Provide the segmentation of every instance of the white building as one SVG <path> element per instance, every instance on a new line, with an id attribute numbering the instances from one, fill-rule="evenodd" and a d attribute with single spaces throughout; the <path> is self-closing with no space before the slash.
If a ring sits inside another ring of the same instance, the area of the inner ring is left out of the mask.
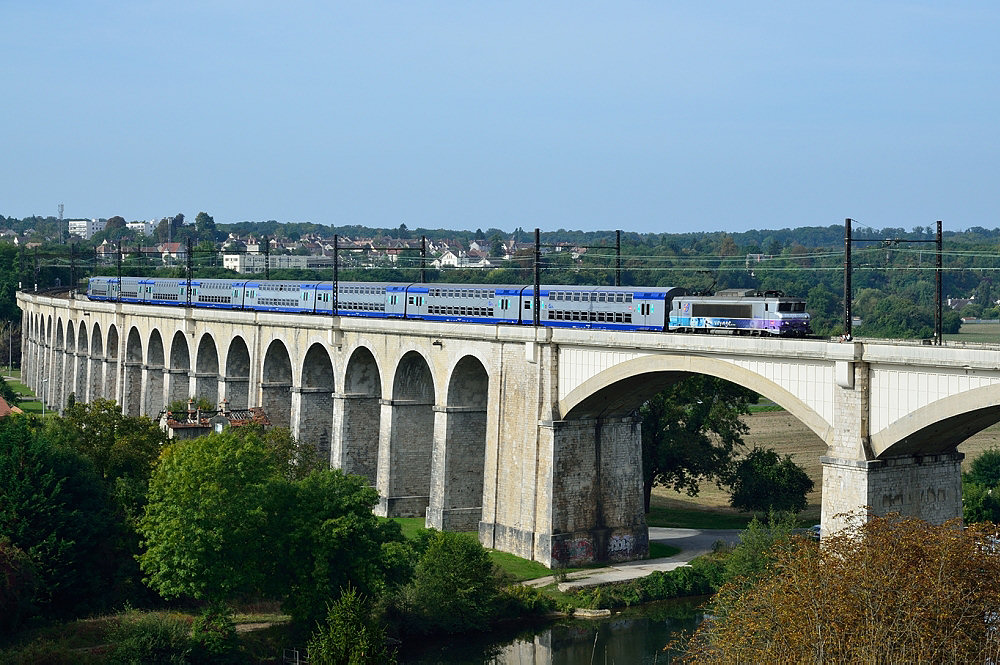
<path id="1" fill-rule="evenodd" d="M 282 269 L 320 269 L 332 267 L 333 263 L 333 257 L 280 254 L 268 254 L 267 259 L 268 266 L 271 270 Z M 244 274 L 256 274 L 265 272 L 265 254 L 233 253 L 235 254 L 223 254 L 223 267 Z"/>
<path id="2" fill-rule="evenodd" d="M 157 223 L 154 219 L 149 221 L 140 221 L 128 222 L 126 225 L 127 228 L 147 236 L 152 236 Z"/>
<path id="3" fill-rule="evenodd" d="M 92 219 L 71 219 L 66 221 L 68 222 L 68 230 L 69 234 L 78 236 L 84 239 L 89 239 L 94 235 L 104 229 L 106 223 L 104 220 Z"/>

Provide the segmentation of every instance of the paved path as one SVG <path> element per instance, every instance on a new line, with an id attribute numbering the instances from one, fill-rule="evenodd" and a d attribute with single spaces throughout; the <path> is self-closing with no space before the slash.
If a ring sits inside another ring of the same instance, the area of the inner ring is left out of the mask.
<path id="1" fill-rule="evenodd" d="M 671 557 L 618 563 L 608 567 L 578 571 L 567 574 L 566 579 L 558 584 L 559 591 L 565 591 L 614 582 L 618 582 L 645 576 L 655 571 L 669 571 L 686 564 L 693 558 L 712 551 L 714 543 L 720 540 L 730 543 L 736 543 L 741 530 L 706 530 L 656 527 L 649 527 L 649 540 L 682 549 L 680 553 Z M 526 585 L 537 587 L 547 586 L 556 580 L 552 575 L 543 578 L 527 581 Z"/>

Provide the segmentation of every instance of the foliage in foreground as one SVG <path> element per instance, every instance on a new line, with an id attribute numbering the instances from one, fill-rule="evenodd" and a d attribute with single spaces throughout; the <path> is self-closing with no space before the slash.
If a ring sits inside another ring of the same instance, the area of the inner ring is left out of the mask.
<path id="1" fill-rule="evenodd" d="M 339 665 L 345 663 L 353 665 L 388 665 L 396 662 L 396 650 L 388 646 L 385 627 L 373 621 L 367 599 L 351 587 L 343 591 L 339 599 L 329 607 L 326 621 L 318 626 L 308 643 L 309 662 L 315 665 Z"/>
<path id="2" fill-rule="evenodd" d="M 1000 605 L 1000 558 L 993 535 L 997 528 L 991 524 L 976 525 L 963 530 L 958 519 L 937 527 L 918 520 L 894 515 L 873 519 L 825 538 L 822 548 L 800 538 L 775 551 L 774 576 L 766 576 L 752 585 L 726 584 L 714 600 L 715 619 L 705 623 L 688 645 L 687 660 L 694 662 L 994 662 L 1000 655 L 997 610 Z"/>
<path id="3" fill-rule="evenodd" d="M 36 611 L 49 616 L 70 616 L 99 608 L 110 602 L 120 556 L 114 546 L 121 534 L 114 519 L 106 489 L 89 460 L 78 452 L 53 442 L 30 416 L 12 416 L 0 420 L 0 532 L 6 540 L 4 559 L 21 581 L 3 593 L 5 606 L 0 609 L 7 618 L 28 616 Z"/>
<path id="4" fill-rule="evenodd" d="M 349 584 L 368 594 L 407 580 L 410 571 L 404 563 L 409 556 L 396 523 L 377 519 L 371 512 L 378 494 L 358 476 L 346 476 L 338 470 L 315 470 L 299 480 L 294 477 L 294 447 L 285 446 L 272 434 L 241 428 L 173 444 L 164 450 L 150 483 L 149 500 L 139 528 L 147 549 L 139 559 L 149 584 L 167 598 L 186 597 L 220 603 L 248 595 L 281 598 L 296 621 L 311 624 L 324 616 L 326 607 Z"/>

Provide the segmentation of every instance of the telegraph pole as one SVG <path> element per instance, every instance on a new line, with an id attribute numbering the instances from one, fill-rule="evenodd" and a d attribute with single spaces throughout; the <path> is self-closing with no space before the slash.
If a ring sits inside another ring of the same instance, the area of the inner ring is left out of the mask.
<path id="1" fill-rule="evenodd" d="M 942 283 L 942 251 L 943 247 L 942 238 L 942 220 L 936 221 L 936 260 L 935 283 L 935 345 L 943 345 Z"/>
<path id="2" fill-rule="evenodd" d="M 193 276 L 193 243 L 191 237 L 189 236 L 186 243 L 187 253 L 186 261 L 187 283 L 187 307 L 191 307 L 191 303 L 192 289 L 191 284 Z"/>
<path id="3" fill-rule="evenodd" d="M 621 231 L 616 229 L 616 257 L 615 280 L 615 286 L 621 286 Z"/>
<path id="4" fill-rule="evenodd" d="M 852 334 L 852 309 L 851 311 L 852 299 L 851 266 L 852 230 L 852 222 L 851 218 L 845 218 L 845 248 L 844 271 L 844 334 L 847 339 L 850 339 Z"/>
<path id="5" fill-rule="evenodd" d="M 533 326 L 540 326 L 540 231 L 537 227 L 534 233 L 534 276 L 533 319 Z"/>
<path id="6" fill-rule="evenodd" d="M 333 241 L 333 284 L 332 307 L 332 316 L 338 316 L 339 302 L 338 303 L 339 287 L 339 234 L 335 234 Z"/>
<path id="7" fill-rule="evenodd" d="M 420 271 L 420 281 L 423 285 L 427 282 L 426 275 L 426 237 L 424 234 L 421 238 L 421 248 Z"/>

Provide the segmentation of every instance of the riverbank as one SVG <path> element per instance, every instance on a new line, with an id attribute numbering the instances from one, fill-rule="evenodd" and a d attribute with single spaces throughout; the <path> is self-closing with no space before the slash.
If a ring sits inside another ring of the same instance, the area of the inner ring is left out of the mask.
<path id="1" fill-rule="evenodd" d="M 649 527 L 649 540 L 680 549 L 679 553 L 671 557 L 616 563 L 606 567 L 580 570 L 576 570 L 563 575 L 558 573 L 524 582 L 526 586 L 541 588 L 556 583 L 559 591 L 564 592 L 640 578 L 657 571 L 669 571 L 685 565 L 695 558 L 713 551 L 715 544 L 720 541 L 734 545 L 738 542 L 740 530 L 734 529 L 698 529 L 655 527 Z"/>

